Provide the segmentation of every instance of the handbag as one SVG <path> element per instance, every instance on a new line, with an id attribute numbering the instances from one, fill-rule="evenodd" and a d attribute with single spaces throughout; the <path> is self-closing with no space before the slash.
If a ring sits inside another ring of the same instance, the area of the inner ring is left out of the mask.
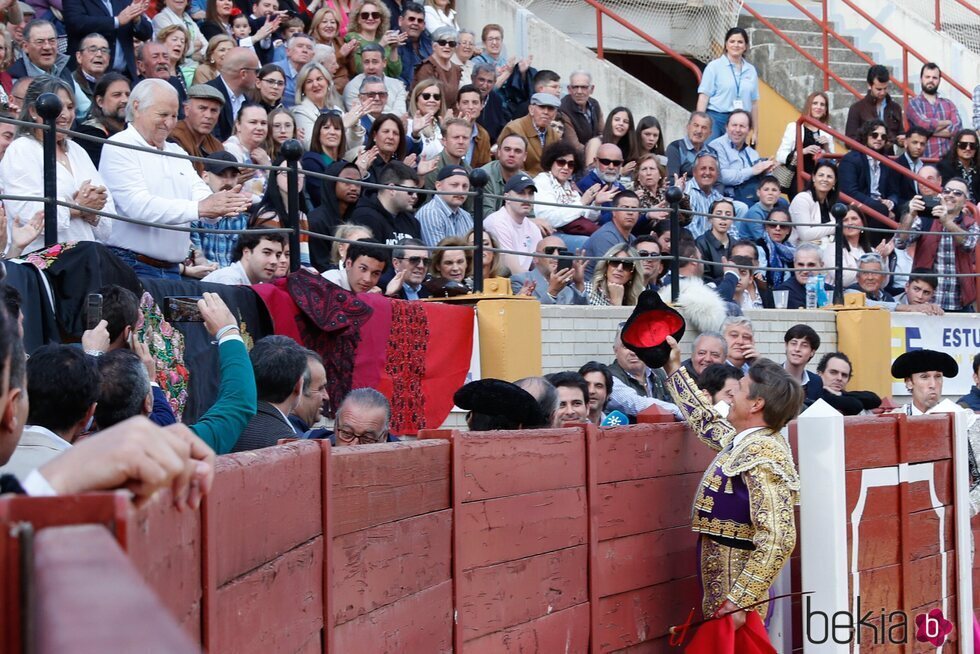
<path id="1" fill-rule="evenodd" d="M 795 180 L 796 174 L 796 170 L 782 163 L 776 165 L 771 174 L 777 179 L 781 187 L 785 189 L 791 188 Z"/>
<path id="2" fill-rule="evenodd" d="M 584 217 L 579 217 L 559 229 L 560 232 L 571 235 L 591 236 L 599 228 L 598 224 Z"/>

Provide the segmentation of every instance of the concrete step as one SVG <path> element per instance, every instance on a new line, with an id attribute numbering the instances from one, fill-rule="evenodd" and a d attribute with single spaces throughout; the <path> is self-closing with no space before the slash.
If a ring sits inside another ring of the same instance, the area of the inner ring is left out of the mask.
<path id="1" fill-rule="evenodd" d="M 822 47 L 822 34 L 815 25 L 809 24 L 815 29 L 811 30 L 782 30 L 785 35 L 803 47 Z M 781 37 L 752 19 L 751 26 L 743 25 L 750 34 L 750 39 L 753 46 L 762 43 L 772 43 L 785 42 Z M 829 45 L 846 49 L 832 34 L 829 38 Z M 853 39 L 844 36 L 847 41 L 854 43 Z"/>

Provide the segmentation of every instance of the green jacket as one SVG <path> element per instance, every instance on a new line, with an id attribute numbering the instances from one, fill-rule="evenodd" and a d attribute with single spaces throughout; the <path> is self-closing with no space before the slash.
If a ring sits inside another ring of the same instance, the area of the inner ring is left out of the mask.
<path id="1" fill-rule="evenodd" d="M 257 392 L 252 366 L 244 343 L 236 339 L 229 339 L 219 345 L 219 356 L 221 368 L 221 380 L 217 399 L 208 411 L 194 424 L 189 427 L 218 454 L 225 454 L 231 451 L 243 430 L 257 409 Z"/>

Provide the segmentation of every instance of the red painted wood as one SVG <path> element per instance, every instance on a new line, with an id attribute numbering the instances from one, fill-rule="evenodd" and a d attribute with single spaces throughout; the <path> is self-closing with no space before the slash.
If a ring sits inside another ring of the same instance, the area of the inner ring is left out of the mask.
<path id="1" fill-rule="evenodd" d="M 412 654 L 417 653 L 435 654 L 452 652 L 452 582 L 446 581 L 336 627 L 334 644 L 336 652 L 349 653 L 371 653 Z"/>
<path id="2" fill-rule="evenodd" d="M 703 472 L 711 462 L 716 452 L 698 440 L 682 423 L 663 425 L 640 425 L 599 431 L 591 456 L 595 457 L 599 483 L 664 476 L 686 473 Z"/>
<path id="3" fill-rule="evenodd" d="M 418 440 L 430 439 L 452 440 L 452 435 L 455 430 L 451 429 L 423 429 L 418 432 Z"/>
<path id="4" fill-rule="evenodd" d="M 901 585 L 901 570 L 898 564 L 862 571 L 860 575 L 860 593 L 862 600 L 862 607 L 877 612 L 883 608 L 887 611 L 899 609 L 909 611 L 922 606 L 937 607 L 942 596 L 942 569 L 940 556 L 936 555 L 910 562 L 908 570 L 910 595 L 904 603 L 899 596 Z M 947 595 L 955 593 L 955 572 L 954 557 L 948 555 L 946 559 L 947 573 Z"/>
<path id="5" fill-rule="evenodd" d="M 949 421 L 945 415 L 920 416 L 909 420 L 908 458 L 900 462 L 897 439 L 894 426 L 899 416 L 885 416 L 875 417 L 854 417 L 845 420 L 845 468 L 849 470 L 897 465 L 899 462 L 912 463 L 950 458 Z"/>
<path id="6" fill-rule="evenodd" d="M 689 576 L 697 569 L 698 563 L 696 550 L 697 536 L 687 526 L 629 536 L 600 542 L 598 547 L 596 584 L 598 594 L 604 597 L 654 585 Z"/>
<path id="7" fill-rule="evenodd" d="M 463 629 L 463 640 L 471 640 L 587 601 L 587 547 L 581 546 L 464 572 L 458 580 L 459 598 L 456 608 L 458 616 L 458 629 Z"/>
<path id="8" fill-rule="evenodd" d="M 859 555 L 859 569 L 868 569 L 899 563 L 898 540 L 900 536 L 897 516 L 863 519 L 860 524 Z M 914 560 L 940 553 L 939 532 L 939 517 L 932 509 L 910 514 L 909 550 L 910 558 Z M 951 551 L 955 548 L 953 516 L 952 507 L 945 507 L 944 535 L 942 551 Z M 848 538 L 851 539 L 851 528 L 848 523 Z"/>
<path id="9" fill-rule="evenodd" d="M 665 424 L 675 423 L 675 418 L 673 413 L 656 405 L 653 405 L 637 414 L 637 423 L 646 424 L 667 423 Z"/>
<path id="10" fill-rule="evenodd" d="M 334 567 L 332 572 L 334 613 L 332 620 L 338 625 L 450 579 L 452 512 L 447 509 L 442 511 L 384 524 L 337 537 L 331 547 Z"/>
<path id="11" fill-rule="evenodd" d="M 214 629 L 214 644 L 210 651 L 223 652 L 266 654 L 270 652 L 291 652 L 300 648 L 324 627 L 321 589 L 323 537 L 317 537 L 218 589 L 216 596 L 216 613 Z"/>
<path id="12" fill-rule="evenodd" d="M 616 651 L 645 641 L 658 639 L 667 635 L 670 626 L 683 624 L 687 619 L 691 609 L 695 609 L 695 621 L 700 613 L 700 587 L 696 577 L 688 577 L 681 580 L 640 589 L 600 599 L 600 621 L 595 627 L 593 651 L 599 653 Z"/>
<path id="13" fill-rule="evenodd" d="M 869 488 L 862 516 L 868 518 L 897 515 L 899 510 L 898 497 L 898 488 L 893 486 Z M 935 493 L 940 503 L 944 505 L 952 505 L 954 496 L 952 490 L 952 460 L 943 460 L 934 462 Z M 924 482 L 917 482 L 910 485 L 909 504 L 909 511 L 920 511 L 932 507 L 932 501 L 928 484 Z M 848 515 L 854 510 L 859 496 L 862 470 L 850 470 L 845 473 L 846 495 L 846 504 Z"/>
<path id="14" fill-rule="evenodd" d="M 323 610 L 322 618 L 323 630 L 321 636 L 323 654 L 330 654 L 336 651 L 333 644 L 334 638 L 334 616 L 333 569 L 333 547 L 329 546 L 334 540 L 332 521 L 333 502 L 331 495 L 333 473 L 332 460 L 332 447 L 329 441 L 321 441 L 321 476 L 321 526 L 325 545 L 323 555 L 323 571 L 320 588 Z"/>
<path id="15" fill-rule="evenodd" d="M 589 652 L 589 603 L 577 605 L 495 633 L 467 642 L 462 650 L 464 654 L 499 654 L 503 652 L 526 652 L 582 654 Z"/>
<path id="16" fill-rule="evenodd" d="M 33 618 L 39 654 L 127 652 L 198 652 L 199 648 L 179 626 L 114 541 L 113 536 L 101 524 L 46 528 L 35 535 L 33 573 L 37 603 Z"/>
<path id="17" fill-rule="evenodd" d="M 602 540 L 633 534 L 690 525 L 690 504 L 702 472 L 682 475 L 621 482 L 600 485 L 598 489 L 599 496 L 591 500 L 598 519 L 598 538 Z"/>
<path id="18" fill-rule="evenodd" d="M 489 565 L 573 546 L 587 544 L 587 525 L 586 488 L 567 488 L 465 503 L 457 516 L 456 528 L 459 534 L 457 553 L 463 570 Z"/>
<path id="19" fill-rule="evenodd" d="M 220 587 L 232 579 L 248 572 L 322 533 L 321 520 L 320 445 L 313 441 L 298 441 L 289 444 L 219 457 L 213 487 L 207 501 L 209 506 L 208 519 L 214 522 L 216 540 L 208 544 L 218 552 L 216 562 L 216 584 Z"/>
<path id="20" fill-rule="evenodd" d="M 475 433 L 458 432 L 454 442 L 462 464 L 461 475 L 456 478 L 454 492 L 459 493 L 463 502 L 467 502 L 539 491 L 581 486 L 585 485 L 585 455 L 583 428 L 567 428 L 559 430 L 546 430 Z"/>
<path id="21" fill-rule="evenodd" d="M 598 570 L 599 566 L 598 555 L 598 520 L 595 512 L 592 508 L 592 499 L 598 496 L 598 480 L 599 476 L 597 463 L 598 453 L 601 449 L 596 443 L 601 431 L 594 425 L 590 424 L 585 427 L 586 445 L 586 485 L 589 508 L 587 517 L 588 523 L 588 540 L 589 620 L 589 647 L 591 652 L 593 645 L 592 626 L 598 622 L 598 602 L 599 598 L 598 589 Z"/>
<path id="22" fill-rule="evenodd" d="M 374 525 L 448 508 L 450 504 L 450 444 L 436 439 L 411 442 L 374 445 L 368 448 L 359 446 L 332 448 L 332 482 L 330 500 L 332 504 L 331 526 L 335 537 Z"/>

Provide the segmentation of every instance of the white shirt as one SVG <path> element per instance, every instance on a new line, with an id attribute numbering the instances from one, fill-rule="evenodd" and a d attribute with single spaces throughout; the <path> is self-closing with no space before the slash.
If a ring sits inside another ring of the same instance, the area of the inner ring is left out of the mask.
<path id="1" fill-rule="evenodd" d="M 407 113 L 407 92 L 404 84 L 400 79 L 384 76 L 384 83 L 388 94 L 383 113 L 393 113 L 399 116 Z M 359 101 L 359 89 L 365 76 L 362 72 L 357 75 L 346 84 L 343 95 L 343 99 L 347 110 L 352 109 Z"/>
<path id="2" fill-rule="evenodd" d="M 336 269 L 330 269 L 322 273 L 322 277 L 348 291 L 352 291 L 346 271 L 340 267 Z"/>
<path id="3" fill-rule="evenodd" d="M 197 220 L 216 222 L 217 218 L 200 218 L 197 203 L 211 195 L 211 190 L 196 173 L 190 161 L 106 145 L 103 149 L 99 170 L 114 198 L 119 214 L 149 222 L 170 225 L 184 225 Z M 189 233 L 154 228 L 120 221 L 114 227 L 108 244 L 131 250 L 144 255 L 169 262 L 178 263 L 184 260 L 189 252 L 191 243 Z M 130 124 L 125 130 L 110 137 L 111 141 L 153 148 Z M 166 152 L 187 154 L 179 145 L 168 142 L 163 146 Z"/>
<path id="4" fill-rule="evenodd" d="M 231 285 L 253 285 L 240 261 L 236 261 L 229 266 L 218 269 L 210 273 L 200 281 L 204 282 Z"/>
<path id="5" fill-rule="evenodd" d="M 221 79 L 223 85 L 224 85 L 231 102 L 233 113 L 233 118 L 237 119 L 239 113 L 246 99 L 243 93 L 236 95 L 223 78 L 219 74 L 219 79 Z"/>
<path id="6" fill-rule="evenodd" d="M 43 148 L 41 143 L 31 136 L 21 136 L 10 144 L 0 165 L 0 183 L 6 194 L 43 197 Z M 70 169 L 59 162 L 56 167 L 57 175 L 58 200 L 73 201 L 73 197 L 83 182 L 87 180 L 94 186 L 106 186 L 84 148 L 68 139 L 67 150 Z M 59 206 L 57 210 L 58 241 L 96 241 L 105 243 L 111 234 L 113 225 L 111 218 L 101 217 L 95 227 L 81 218 L 71 218 L 69 207 Z M 36 212 L 44 210 L 44 202 L 4 200 L 8 216 L 8 223 L 11 227 L 15 219 L 19 225 L 27 224 Z M 29 251 L 45 247 L 43 233 L 25 249 Z M 116 213 L 116 207 L 110 192 L 103 210 L 112 213 Z"/>
<path id="7" fill-rule="evenodd" d="M 677 420 L 684 420 L 678 407 L 672 403 L 666 402 L 656 398 L 641 396 L 628 385 L 613 376 L 613 383 L 609 398 L 609 410 L 618 409 L 633 416 L 654 405 L 671 412 Z"/>
<path id="8" fill-rule="evenodd" d="M 527 252 L 528 256 L 502 254 L 501 259 L 508 267 L 513 275 L 519 272 L 527 272 L 530 268 L 537 245 L 542 238 L 540 230 L 530 217 L 526 217 L 519 223 L 515 221 L 505 205 L 485 218 L 484 225 L 485 230 L 491 233 L 497 240 L 501 249 Z"/>

